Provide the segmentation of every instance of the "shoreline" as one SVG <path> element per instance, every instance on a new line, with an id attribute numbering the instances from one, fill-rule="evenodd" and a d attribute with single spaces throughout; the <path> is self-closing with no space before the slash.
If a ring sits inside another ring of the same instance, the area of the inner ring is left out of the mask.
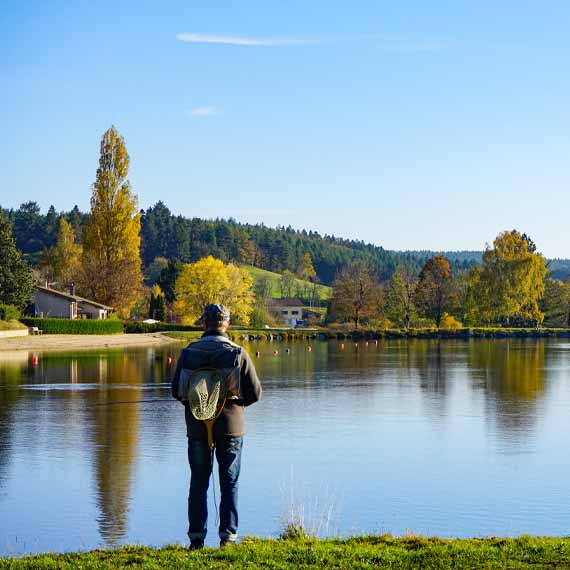
<path id="1" fill-rule="evenodd" d="M 0 359 L 6 352 L 65 352 L 83 350 L 90 350 L 120 348 L 155 347 L 180 342 L 179 340 L 160 333 L 143 333 L 137 334 L 93 335 L 75 335 L 71 334 L 13 337 L 0 339 Z"/>
<path id="2" fill-rule="evenodd" d="M 247 570 L 267 568 L 295 569 L 300 568 L 376 569 L 381 568 L 431 570 L 453 568 L 457 570 L 514 568 L 523 569 L 570 568 L 570 538 L 543 537 L 523 535 L 517 538 L 502 538 L 498 537 L 457 539 L 430 538 L 412 535 L 403 537 L 381 536 L 357 536 L 349 538 L 316 539 L 304 536 L 298 538 L 276 539 L 244 538 L 238 545 L 221 548 L 205 548 L 194 552 L 178 544 L 157 548 L 141 546 L 127 546 L 111 549 L 59 554 L 51 553 L 0 558 L 0 569 L 20 570 L 49 568 L 70 569 L 160 568 L 164 570 L 183 568 L 197 568 Z"/>
<path id="3" fill-rule="evenodd" d="M 236 342 L 244 342 L 257 340 L 264 341 L 298 341 L 321 340 L 325 341 L 396 340 L 430 339 L 439 340 L 503 339 L 527 339 L 570 338 L 570 329 L 566 328 L 562 329 L 546 328 L 535 329 L 525 328 L 496 328 L 490 327 L 464 328 L 451 330 L 427 328 L 423 329 L 384 329 L 380 330 L 368 329 L 350 330 L 328 329 L 241 329 L 238 327 L 229 329 L 228 333 L 231 339 Z M 173 330 L 166 330 L 162 332 L 173 339 L 186 340 L 192 340 L 202 334 L 195 331 Z"/>

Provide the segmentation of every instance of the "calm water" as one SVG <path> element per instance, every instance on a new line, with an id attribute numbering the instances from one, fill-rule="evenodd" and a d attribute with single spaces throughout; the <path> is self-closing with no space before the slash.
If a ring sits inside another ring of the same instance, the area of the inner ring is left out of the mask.
<path id="1" fill-rule="evenodd" d="M 306 523 L 324 533 L 407 532 L 452 536 L 512 535 L 522 533 L 570 535 L 569 440 L 570 416 L 570 342 L 483 340 L 469 342 L 393 341 L 356 349 L 349 342 L 343 352 L 338 343 L 316 342 L 309 353 L 304 344 L 252 344 L 248 349 L 262 352 L 257 364 L 265 389 L 264 401 L 248 409 L 241 489 L 241 533 L 275 537 L 287 512 L 303 510 Z M 31 354 L 0 354 L 0 554 L 85 549 L 128 542 L 158 545 L 185 540 L 188 473 L 183 407 L 174 401 L 122 404 L 117 402 L 169 399 L 168 383 L 180 347 L 39 356 L 38 366 L 32 366 Z M 216 512 L 211 508 L 209 542 L 214 544 Z"/>

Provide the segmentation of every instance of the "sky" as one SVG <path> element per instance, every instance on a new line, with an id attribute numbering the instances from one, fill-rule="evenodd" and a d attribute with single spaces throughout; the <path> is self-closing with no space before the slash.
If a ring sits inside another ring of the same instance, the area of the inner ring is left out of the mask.
<path id="1" fill-rule="evenodd" d="M 38 1 L 2 0 L 0 14 L 0 206 L 13 207 L 32 199 L 45 210 L 53 203 L 57 210 L 88 209 L 102 133 L 113 124 L 125 138 L 131 161 L 130 179 L 142 209 L 162 200 L 175 214 L 304 228 L 378 244 L 388 249 L 481 250 L 501 231 L 516 228 L 529 234 L 546 256 L 570 258 L 570 240 L 565 232 L 570 204 L 570 72 L 570 3 L 566 0 L 351 0 L 320 0 Z"/>

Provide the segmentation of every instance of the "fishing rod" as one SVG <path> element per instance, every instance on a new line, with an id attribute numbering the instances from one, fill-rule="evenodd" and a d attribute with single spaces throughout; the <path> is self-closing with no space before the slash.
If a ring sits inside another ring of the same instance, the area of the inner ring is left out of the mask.
<path id="1" fill-rule="evenodd" d="M 172 398 L 164 398 L 160 399 L 151 399 L 131 400 L 125 401 L 107 402 L 92 404 L 91 407 L 98 407 L 116 405 L 138 404 L 143 403 L 155 403 L 170 402 L 168 403 L 178 401 Z"/>

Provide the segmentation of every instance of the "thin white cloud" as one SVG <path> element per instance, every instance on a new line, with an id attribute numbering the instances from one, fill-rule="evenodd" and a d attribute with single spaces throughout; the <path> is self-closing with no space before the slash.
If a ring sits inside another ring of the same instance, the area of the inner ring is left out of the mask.
<path id="1" fill-rule="evenodd" d="M 190 110 L 189 114 L 193 117 L 204 117 L 216 115 L 218 112 L 218 108 L 211 106 L 205 106 L 201 107 L 196 107 Z"/>
<path id="2" fill-rule="evenodd" d="M 378 44 L 383 50 L 413 53 L 442 51 L 448 47 L 444 42 L 429 40 L 421 40 L 378 35 L 369 35 L 317 38 L 285 37 L 275 37 L 257 38 L 242 36 L 190 33 L 180 33 L 176 35 L 176 39 L 183 42 L 201 44 L 213 44 L 231 46 L 254 47 L 276 47 L 340 43 L 368 42 Z"/>
<path id="3" fill-rule="evenodd" d="M 255 38 L 239 36 L 217 35 L 190 33 L 181 33 L 176 35 L 176 39 L 180 41 L 191 43 L 219 44 L 224 45 L 253 47 L 251 46 L 274 47 L 313 44 L 319 43 L 319 40 L 307 38 Z"/>

